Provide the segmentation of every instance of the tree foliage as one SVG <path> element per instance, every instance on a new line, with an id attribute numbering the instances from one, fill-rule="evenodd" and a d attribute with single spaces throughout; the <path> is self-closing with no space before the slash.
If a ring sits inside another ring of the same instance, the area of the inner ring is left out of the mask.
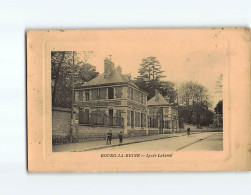
<path id="1" fill-rule="evenodd" d="M 150 56 L 142 59 L 142 62 L 138 71 L 139 75 L 136 79 L 135 82 L 140 88 L 148 93 L 148 100 L 154 97 L 156 88 L 165 98 L 166 98 L 170 100 L 170 102 L 174 102 L 177 96 L 177 92 L 174 88 L 175 84 L 169 81 L 160 81 L 160 79 L 166 77 L 163 74 L 164 71 L 161 70 L 161 66 L 159 61 L 156 57 Z"/>
<path id="2" fill-rule="evenodd" d="M 221 126 L 222 128 L 223 122 L 223 102 L 221 99 L 217 104 L 215 108 L 214 108 L 216 115 L 216 124 L 217 126 Z"/>
<path id="3" fill-rule="evenodd" d="M 208 109 L 211 105 L 209 98 L 209 94 L 207 88 L 195 82 L 189 81 L 190 82 L 185 82 L 180 85 L 179 90 L 179 102 L 181 105 L 179 111 L 179 116 L 184 119 L 185 123 L 197 124 L 198 126 L 212 124 L 213 122 L 213 116 L 214 118 L 213 112 Z"/>
<path id="4" fill-rule="evenodd" d="M 135 84 L 139 86 L 142 90 L 148 93 L 148 100 L 155 96 L 155 91 L 156 89 L 162 94 L 164 98 L 168 99 L 170 103 L 176 102 L 175 101 L 177 97 L 177 92 L 175 89 L 175 85 L 173 82 L 167 81 L 163 81 L 161 82 L 157 80 L 153 80 L 149 81 L 149 82 L 139 78 L 138 77 L 135 81 L 134 80 Z"/>
<path id="5" fill-rule="evenodd" d="M 217 104 L 215 108 L 214 109 L 216 113 L 216 114 L 220 114 L 218 115 L 223 116 L 223 102 L 221 99 Z"/>
<path id="6" fill-rule="evenodd" d="M 152 56 L 142 59 L 142 63 L 140 65 L 140 69 L 138 70 L 139 76 L 139 78 L 143 79 L 147 81 L 155 80 L 159 80 L 160 78 L 164 78 L 165 76 L 163 74 L 164 71 L 161 70 L 161 66 L 159 60 L 157 60 L 157 57 L 153 57 Z"/>
<path id="7" fill-rule="evenodd" d="M 75 86 L 80 86 L 81 84 L 90 80 L 97 76 L 99 74 L 96 70 L 96 67 L 92 66 L 91 64 L 87 63 L 87 61 L 92 52 L 82 52 L 62 51 L 51 52 L 51 69 L 52 91 L 52 105 L 62 107 L 71 107 L 72 96 L 71 98 L 72 70 L 74 74 L 74 80 Z M 74 56 L 74 66 L 73 63 L 73 54 Z"/>
<path id="8" fill-rule="evenodd" d="M 209 96 L 208 89 L 202 85 L 199 84 L 195 82 L 189 81 L 190 82 L 185 82 L 180 85 L 179 90 L 179 103 L 188 107 L 188 106 L 193 105 L 196 103 L 202 103 L 202 101 L 205 105 L 210 106 Z"/>

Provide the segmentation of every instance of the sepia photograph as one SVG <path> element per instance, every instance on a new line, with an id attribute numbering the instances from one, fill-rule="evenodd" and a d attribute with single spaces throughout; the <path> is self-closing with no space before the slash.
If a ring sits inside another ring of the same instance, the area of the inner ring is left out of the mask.
<path id="1" fill-rule="evenodd" d="M 191 38 L 187 38 L 185 32 L 175 30 L 171 30 L 158 36 L 154 33 L 136 40 L 134 35 L 129 32 L 124 38 L 104 43 L 105 39 L 99 38 L 93 41 L 93 50 L 73 51 L 51 51 L 52 136 L 53 152 L 82 152 L 96 150 L 108 152 L 115 151 L 223 151 L 223 76 L 228 65 L 228 46 L 226 41 L 221 39 L 221 29 L 209 31 L 201 30 L 194 30 L 191 37 L 199 37 L 191 45 Z M 102 51 L 98 44 L 103 45 Z"/>
<path id="2" fill-rule="evenodd" d="M 58 172 L 65 171 L 76 172 L 81 171 L 88 172 L 92 171 L 99 172 L 154 171 L 213 171 L 238 169 L 243 170 L 249 169 L 248 153 L 249 149 L 249 140 L 247 134 L 248 129 L 245 123 L 241 123 L 248 115 L 248 103 L 244 101 L 238 103 L 237 99 L 247 97 L 246 85 L 239 84 L 247 82 L 248 67 L 250 56 L 250 32 L 248 28 L 203 28 L 199 29 L 133 29 L 65 30 L 30 31 L 27 36 L 28 60 L 28 110 L 29 128 L 28 132 L 29 170 L 42 172 L 47 171 Z M 239 78 L 237 83 L 232 77 Z M 239 69 L 240 63 L 244 68 Z"/>
<path id="3" fill-rule="evenodd" d="M 198 1 L 200 0 L 184 1 L 159 0 L 151 1 L 82 0 L 64 1 L 60 0 L 26 1 L 6 1 L 0 2 L 1 40 L 1 72 L 1 95 L 0 178 L 1 194 L 33 194 L 37 195 L 52 194 L 103 194 L 136 195 L 164 194 L 209 195 L 214 194 L 241 195 L 250 194 L 251 188 L 251 78 L 251 21 L 251 0 Z"/>

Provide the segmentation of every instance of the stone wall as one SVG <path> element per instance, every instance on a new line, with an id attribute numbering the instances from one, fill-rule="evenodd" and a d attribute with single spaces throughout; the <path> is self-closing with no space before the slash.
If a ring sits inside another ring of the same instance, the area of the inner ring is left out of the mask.
<path id="1" fill-rule="evenodd" d="M 129 137 L 142 136 L 146 135 L 146 130 L 128 130 L 128 135 Z"/>
<path id="2" fill-rule="evenodd" d="M 115 127 L 94 126 L 81 125 L 78 125 L 78 128 L 76 128 L 76 131 L 73 136 L 73 142 L 81 142 L 93 140 L 106 140 L 106 135 L 109 130 L 112 130 L 113 138 L 118 138 L 118 134 L 122 131 L 123 133 L 123 128 Z"/>
<path id="3" fill-rule="evenodd" d="M 53 143 L 65 143 L 69 141 L 69 135 L 71 123 L 71 110 L 68 108 L 52 108 L 52 133 Z"/>
<path id="4" fill-rule="evenodd" d="M 163 129 L 163 133 L 166 134 L 172 134 L 173 130 L 171 129 Z"/>
<path id="5" fill-rule="evenodd" d="M 159 134 L 159 130 L 157 129 L 149 129 L 148 131 L 148 135 L 158 135 Z"/>

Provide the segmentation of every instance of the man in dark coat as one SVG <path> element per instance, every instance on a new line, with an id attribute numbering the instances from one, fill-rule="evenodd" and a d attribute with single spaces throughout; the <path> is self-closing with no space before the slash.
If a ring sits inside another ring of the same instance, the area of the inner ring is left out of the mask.
<path id="1" fill-rule="evenodd" d="M 187 134 L 189 138 L 190 132 L 190 127 L 187 128 Z"/>
<path id="2" fill-rule="evenodd" d="M 122 130 L 119 134 L 119 142 L 121 145 L 123 141 L 123 137 Z"/>
<path id="3" fill-rule="evenodd" d="M 109 146 L 111 144 L 112 136 L 112 131 L 110 130 L 108 134 Z"/>

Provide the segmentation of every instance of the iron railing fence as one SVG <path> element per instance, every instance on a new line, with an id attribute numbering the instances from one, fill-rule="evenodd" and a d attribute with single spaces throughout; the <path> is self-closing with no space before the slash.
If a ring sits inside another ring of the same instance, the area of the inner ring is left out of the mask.
<path id="1" fill-rule="evenodd" d="M 149 117 L 148 120 L 148 127 L 153 128 L 159 128 L 160 126 L 165 129 L 171 129 L 172 127 L 171 121 L 167 120 L 162 120 L 158 119 L 155 117 Z M 162 126 L 161 124 L 162 122 Z"/>

